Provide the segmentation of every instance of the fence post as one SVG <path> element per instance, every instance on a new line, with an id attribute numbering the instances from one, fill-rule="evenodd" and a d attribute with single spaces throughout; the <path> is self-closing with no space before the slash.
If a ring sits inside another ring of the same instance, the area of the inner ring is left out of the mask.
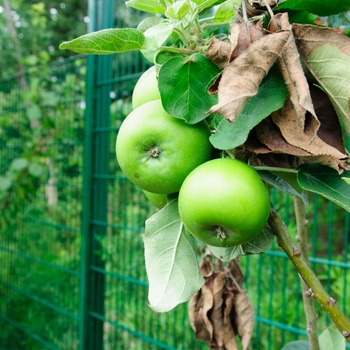
<path id="1" fill-rule="evenodd" d="M 102 84 L 112 76 L 112 56 L 96 56 L 88 55 L 87 59 L 86 102 L 84 145 L 84 159 L 83 182 L 81 266 L 80 303 L 80 321 L 79 350 L 103 350 L 103 342 L 104 292 L 105 275 L 93 268 L 104 269 L 104 263 L 99 251 L 100 243 L 99 239 L 106 234 L 106 226 L 100 225 L 99 222 L 107 222 L 108 202 L 108 181 L 102 176 L 108 174 L 109 164 L 109 134 L 101 132 L 104 128 L 108 128 L 110 123 L 110 94 L 109 87 Z M 114 27 L 114 0 L 89 0 L 88 4 L 90 20 L 88 30 L 89 32 Z"/>

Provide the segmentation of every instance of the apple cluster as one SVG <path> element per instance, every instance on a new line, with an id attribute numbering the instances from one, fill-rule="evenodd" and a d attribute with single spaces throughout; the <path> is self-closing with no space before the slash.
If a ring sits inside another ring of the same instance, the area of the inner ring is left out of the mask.
<path id="1" fill-rule="evenodd" d="M 135 86 L 132 97 L 133 110 L 124 120 L 118 133 L 116 144 L 116 154 L 119 165 L 128 178 L 143 190 L 147 198 L 159 208 L 165 206 L 169 195 L 178 194 L 178 207 L 180 216 L 187 232 L 206 244 L 219 247 L 232 247 L 248 242 L 257 236 L 265 226 L 270 212 L 270 200 L 268 191 L 257 172 L 245 163 L 231 158 L 213 158 L 213 147 L 209 141 L 210 129 L 205 120 L 193 125 L 188 124 L 182 120 L 168 114 L 163 107 L 159 90 L 156 69 L 153 65 L 142 75 Z"/>

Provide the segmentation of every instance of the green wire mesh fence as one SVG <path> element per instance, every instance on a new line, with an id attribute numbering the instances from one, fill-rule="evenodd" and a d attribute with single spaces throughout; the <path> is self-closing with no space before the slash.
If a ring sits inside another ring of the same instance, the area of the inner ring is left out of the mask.
<path id="1" fill-rule="evenodd" d="M 18 76 L 0 82 L 0 186 L 7 186 L 5 179 L 10 171 L 20 177 L 13 177 L 11 197 L 1 197 L 0 244 L 0 349 L 78 349 L 83 350 L 142 349 L 208 349 L 207 345 L 195 339 L 188 320 L 187 305 L 183 304 L 166 314 L 156 314 L 148 307 L 147 296 L 148 288 L 144 262 L 142 235 L 144 222 L 156 209 L 149 204 L 141 191 L 129 182 L 119 168 L 115 158 L 115 141 L 120 124 L 131 109 L 131 93 L 136 80 L 148 66 L 139 53 L 128 53 L 115 56 L 76 56 L 68 60 L 37 69 L 24 77 Z M 284 253 L 275 245 L 264 255 L 247 256 L 240 260 L 246 276 L 245 285 L 255 308 L 256 322 L 252 343 L 252 349 L 281 349 L 286 342 L 299 339 L 307 339 L 300 280 Z M 328 291 L 337 301 L 345 313 L 349 315 L 350 292 L 349 255 L 349 213 L 318 196 L 311 196 L 308 213 L 310 241 L 311 264 Z M 90 31 L 110 27 L 125 27 L 140 20 L 137 13 L 126 9 L 123 1 L 104 0 L 99 9 L 94 1 L 90 8 Z M 292 234 L 296 235 L 292 198 L 273 191 L 273 202 Z M 317 305 L 320 329 L 331 322 Z M 21 83 L 25 77 L 29 88 L 24 92 Z M 32 182 L 23 181 L 30 178 Z"/>

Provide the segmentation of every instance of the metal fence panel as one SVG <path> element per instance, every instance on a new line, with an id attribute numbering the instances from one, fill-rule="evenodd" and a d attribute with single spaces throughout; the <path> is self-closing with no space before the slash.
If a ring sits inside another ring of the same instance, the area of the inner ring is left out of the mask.
<path id="1" fill-rule="evenodd" d="M 81 219 L 82 163 L 85 93 L 85 58 L 79 57 L 36 70 L 25 77 L 29 87 L 27 92 L 22 91 L 18 83 L 20 76 L 0 82 L 0 131 L 1 137 L 0 176 L 6 174 L 14 159 L 20 159 L 31 148 L 29 142 L 38 143 L 32 147 L 43 147 L 40 161 L 47 163 L 49 174 L 46 181 L 38 181 L 35 192 L 30 195 L 24 192 L 21 198 L 19 211 L 11 209 L 12 201 L 2 200 L 0 231 L 1 235 L 0 244 L 0 347 L 4 349 L 76 349 L 78 344 L 79 316 L 80 248 L 81 240 L 80 231 Z M 13 187 L 21 185 L 25 191 L 24 178 L 29 175 L 26 169 L 21 174 L 22 178 L 14 180 Z M 25 94 L 33 99 L 31 104 L 24 98 Z M 31 119 L 37 122 L 31 124 Z M 36 138 L 36 132 L 41 134 Z M 22 192 L 14 192 L 18 195 Z"/>

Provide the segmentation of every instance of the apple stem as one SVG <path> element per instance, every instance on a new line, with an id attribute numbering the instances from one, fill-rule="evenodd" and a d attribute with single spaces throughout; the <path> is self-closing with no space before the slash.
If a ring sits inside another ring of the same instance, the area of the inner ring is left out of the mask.
<path id="1" fill-rule="evenodd" d="M 315 310 L 313 297 L 312 299 L 309 294 L 310 290 L 306 284 L 303 279 L 301 279 L 303 295 L 304 312 L 306 317 L 308 338 L 309 340 L 310 350 L 319 350 L 320 348 L 318 339 L 317 328 L 317 316 Z M 294 201 L 295 215 L 297 227 L 297 240 L 299 249 L 301 253 L 305 258 L 309 262 L 308 252 L 307 224 L 305 206 L 302 200 L 298 197 L 294 197 Z"/>
<path id="2" fill-rule="evenodd" d="M 329 316 L 346 340 L 350 343 L 350 323 L 337 304 L 334 298 L 330 297 L 313 271 L 304 255 L 293 243 L 287 228 L 275 210 L 271 207 L 270 216 L 268 222 L 273 233 L 276 237 L 278 245 L 283 249 L 291 261 L 309 289 L 307 295 L 308 296 L 316 299 L 322 308 Z"/>

